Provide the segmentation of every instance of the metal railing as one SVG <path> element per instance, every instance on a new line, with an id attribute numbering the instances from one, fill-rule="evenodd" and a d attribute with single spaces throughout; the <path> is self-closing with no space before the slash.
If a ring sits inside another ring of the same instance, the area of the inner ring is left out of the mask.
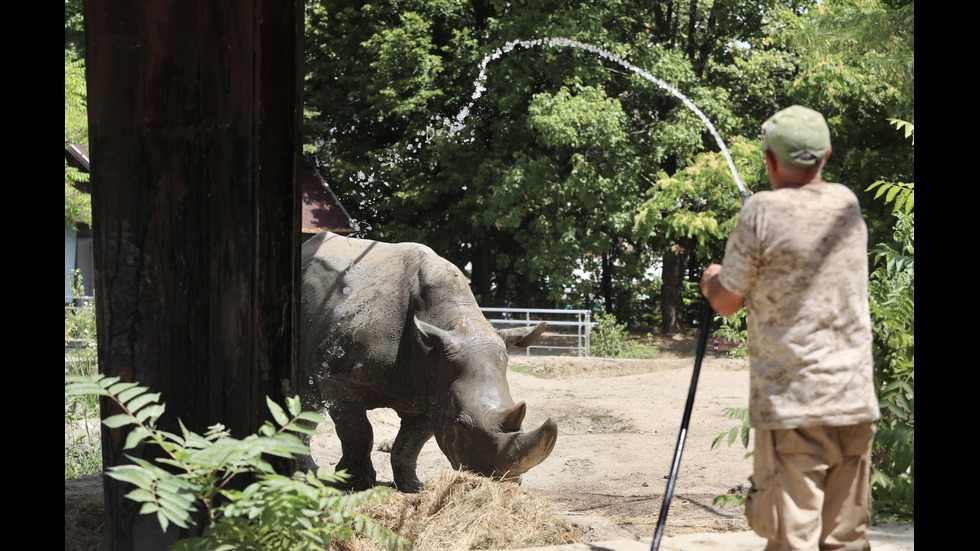
<path id="1" fill-rule="evenodd" d="M 525 355 L 531 355 L 533 351 L 549 350 L 556 351 L 560 354 L 567 354 L 573 351 L 579 356 L 588 356 L 590 348 L 590 335 L 593 325 L 590 310 L 532 309 L 534 308 L 503 308 L 481 307 L 481 311 L 488 316 L 488 320 L 499 329 L 536 325 L 542 322 L 547 322 L 547 328 L 536 343 L 525 349 Z"/>

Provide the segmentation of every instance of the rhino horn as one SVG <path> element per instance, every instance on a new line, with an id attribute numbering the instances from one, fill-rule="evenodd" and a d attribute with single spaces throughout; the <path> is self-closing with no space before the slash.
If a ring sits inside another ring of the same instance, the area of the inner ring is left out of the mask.
<path id="1" fill-rule="evenodd" d="M 522 423 L 526 413 L 526 403 L 522 401 L 512 407 L 495 413 L 489 424 L 492 427 L 499 427 L 499 430 L 505 433 L 517 432 L 521 429 Z"/>
<path id="2" fill-rule="evenodd" d="M 540 336 L 543 332 L 547 324 L 543 322 L 533 327 L 525 327 L 500 330 L 498 332 L 505 342 L 507 346 L 527 347 L 534 343 Z"/>
<path id="3" fill-rule="evenodd" d="M 501 460 L 496 469 L 498 475 L 507 478 L 515 478 L 526 472 L 546 459 L 553 449 L 557 439 L 557 423 L 550 418 L 537 429 L 531 432 L 521 432 L 502 435 L 505 440 L 502 447 Z"/>

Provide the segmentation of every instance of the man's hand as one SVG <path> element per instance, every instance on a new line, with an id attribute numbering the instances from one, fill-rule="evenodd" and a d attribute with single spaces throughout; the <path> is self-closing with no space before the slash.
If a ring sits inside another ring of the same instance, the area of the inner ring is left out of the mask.
<path id="1" fill-rule="evenodd" d="M 719 280 L 719 275 L 723 266 L 719 264 L 713 264 L 707 267 L 702 276 L 700 283 L 701 292 L 708 300 L 715 312 L 723 316 L 731 316 L 743 307 L 744 301 L 744 297 L 730 291 L 723 286 Z"/>

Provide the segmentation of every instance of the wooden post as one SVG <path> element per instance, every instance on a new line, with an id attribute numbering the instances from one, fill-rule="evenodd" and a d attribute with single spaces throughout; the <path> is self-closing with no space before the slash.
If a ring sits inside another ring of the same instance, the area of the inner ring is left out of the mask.
<path id="1" fill-rule="evenodd" d="M 266 416 L 265 396 L 281 402 L 296 369 L 300 189 L 297 176 L 301 146 L 303 1 L 299 0 L 244 0 L 233 2 L 189 0 L 116 1 L 84 0 L 95 268 L 100 371 L 152 387 L 167 405 L 166 428 L 175 429 L 178 416 L 191 430 L 202 431 L 220 421 L 238 438 L 254 432 Z M 163 535 L 154 516 L 138 516 L 138 506 L 123 496 L 132 488 L 105 477 L 107 550 L 163 549 L 187 534 L 175 530 Z M 125 463 L 122 431 L 103 429 L 103 455 L 106 466 Z M 129 450 L 138 455 L 153 451 Z"/>

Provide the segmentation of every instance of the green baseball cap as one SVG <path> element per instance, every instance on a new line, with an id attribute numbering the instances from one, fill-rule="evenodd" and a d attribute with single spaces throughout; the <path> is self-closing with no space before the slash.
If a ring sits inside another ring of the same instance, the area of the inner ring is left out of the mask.
<path id="1" fill-rule="evenodd" d="M 778 112 L 767 120 L 762 126 L 765 147 L 790 164 L 803 167 L 812 166 L 820 162 L 830 146 L 830 138 L 829 129 L 823 116 L 817 111 L 799 105 L 795 105 Z"/>

